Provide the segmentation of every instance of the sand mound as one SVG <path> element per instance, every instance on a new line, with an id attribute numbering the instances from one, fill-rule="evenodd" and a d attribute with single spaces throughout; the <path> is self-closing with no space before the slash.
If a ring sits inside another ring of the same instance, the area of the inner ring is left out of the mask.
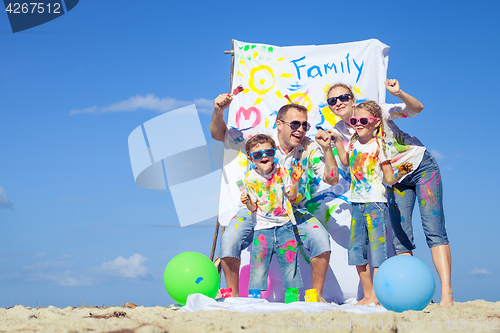
<path id="1" fill-rule="evenodd" d="M 62 309 L 50 306 L 46 308 L 33 308 L 18 306 L 7 309 L 0 309 L 0 332 L 120 332 L 124 333 L 195 332 L 283 332 L 309 330 L 321 332 L 327 331 L 358 332 L 438 332 L 442 331 L 481 332 L 500 332 L 500 302 L 493 303 L 480 300 L 470 302 L 458 303 L 451 307 L 441 307 L 436 304 L 431 304 L 422 311 L 409 311 L 402 313 L 387 312 L 382 314 L 356 314 L 337 310 L 318 313 L 306 313 L 299 311 L 289 311 L 274 313 L 239 313 L 224 311 L 202 311 L 187 313 L 165 307 L 108 307 L 104 308 L 88 307 L 67 307 Z"/>

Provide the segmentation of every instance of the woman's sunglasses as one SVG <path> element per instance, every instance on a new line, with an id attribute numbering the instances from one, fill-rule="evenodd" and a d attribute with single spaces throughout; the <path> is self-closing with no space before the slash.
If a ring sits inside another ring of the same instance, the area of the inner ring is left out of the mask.
<path id="1" fill-rule="evenodd" d="M 351 126 L 355 126 L 359 123 L 360 125 L 364 126 L 368 125 L 369 121 L 369 120 L 378 119 L 380 118 L 372 117 L 368 117 L 356 118 L 352 117 L 348 119 Z"/>
<path id="2" fill-rule="evenodd" d="M 251 157 L 255 160 L 261 160 L 264 155 L 264 153 L 267 157 L 272 158 L 275 156 L 276 150 L 275 148 L 271 148 L 263 151 L 256 151 L 248 155 Z"/>
<path id="3" fill-rule="evenodd" d="M 304 130 L 304 131 L 308 131 L 310 129 L 311 125 L 307 122 L 302 122 L 302 123 L 298 121 L 293 121 L 289 123 L 285 121 L 281 120 L 280 121 L 282 122 L 288 125 L 289 125 L 292 130 L 297 130 L 301 125 Z"/>
<path id="4" fill-rule="evenodd" d="M 328 99 L 327 100 L 328 105 L 332 106 L 336 105 L 337 101 L 337 99 L 341 101 L 342 102 L 346 102 L 351 98 L 353 98 L 353 95 L 349 94 L 343 94 L 341 95 L 336 97 L 332 97 Z"/>

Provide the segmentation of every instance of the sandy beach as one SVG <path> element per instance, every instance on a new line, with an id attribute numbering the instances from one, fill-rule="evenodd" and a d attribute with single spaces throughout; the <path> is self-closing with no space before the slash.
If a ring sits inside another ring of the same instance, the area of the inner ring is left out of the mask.
<path id="1" fill-rule="evenodd" d="M 378 314 L 358 314 L 337 310 L 318 313 L 306 313 L 297 310 L 293 311 L 253 313 L 241 313 L 225 311 L 199 311 L 192 313 L 186 313 L 166 307 L 140 307 L 131 308 L 122 306 L 118 307 L 74 307 L 58 308 L 50 306 L 46 308 L 32 308 L 19 305 L 8 309 L 0 308 L 0 332 L 121 332 L 125 333 L 188 332 L 276 332 L 315 331 L 370 332 L 435 332 L 442 331 L 483 332 L 500 332 L 500 302 L 487 302 L 482 299 L 468 302 L 458 303 L 451 307 L 442 307 L 436 304 L 431 304 L 422 311 L 409 311 L 401 313 L 389 312 Z"/>

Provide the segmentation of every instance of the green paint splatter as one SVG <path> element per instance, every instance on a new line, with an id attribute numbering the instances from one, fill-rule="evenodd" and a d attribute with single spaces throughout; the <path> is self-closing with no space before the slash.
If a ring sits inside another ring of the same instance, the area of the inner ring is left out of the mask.
<path id="1" fill-rule="evenodd" d="M 302 244 L 300 244 L 298 245 L 300 253 L 302 256 L 304 260 L 308 264 L 310 264 L 310 259 L 303 248 Z M 306 235 L 303 236 L 305 237 Z M 306 238 L 302 238 L 304 239 Z"/>
<path id="2" fill-rule="evenodd" d="M 289 251 L 296 252 L 296 251 L 295 247 L 289 245 L 284 248 L 280 248 L 279 251 L 278 250 L 280 256 L 284 255 L 287 252 L 285 251 Z"/>
<path id="3" fill-rule="evenodd" d="M 353 246 L 354 246 L 355 242 L 354 233 L 354 229 L 356 221 L 355 218 L 352 218 L 351 222 L 350 235 L 350 245 Z"/>
<path id="4" fill-rule="evenodd" d="M 273 52 L 273 47 L 269 46 L 268 48 L 268 52 L 271 53 Z"/>
<path id="5" fill-rule="evenodd" d="M 320 202 L 311 202 L 307 201 L 305 205 L 306 208 L 309 212 L 314 213 L 320 208 L 321 204 Z"/>
<path id="6" fill-rule="evenodd" d="M 321 163 L 321 157 L 314 157 L 309 160 L 311 165 L 313 166 L 314 165 L 319 163 L 320 161 Z"/>
<path id="7" fill-rule="evenodd" d="M 339 205 L 340 204 L 334 204 L 325 211 L 324 219 L 325 223 L 326 226 L 328 222 L 333 215 L 333 211 L 336 210 Z"/>
<path id="8" fill-rule="evenodd" d="M 249 49 L 249 45 L 245 45 L 244 47 L 244 51 L 248 51 Z"/>

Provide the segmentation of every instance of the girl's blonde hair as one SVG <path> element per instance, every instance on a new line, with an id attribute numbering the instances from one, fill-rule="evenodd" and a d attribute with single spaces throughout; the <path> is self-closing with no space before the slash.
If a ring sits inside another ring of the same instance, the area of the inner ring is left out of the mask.
<path id="1" fill-rule="evenodd" d="M 379 135 L 382 142 L 382 147 L 386 147 L 385 140 L 386 135 L 384 126 L 384 122 L 382 118 L 382 110 L 380 106 L 376 102 L 372 101 L 364 101 L 355 106 L 354 110 L 360 109 L 368 111 L 372 116 L 381 119 L 380 124 L 376 130 L 375 138 L 378 146 L 375 156 L 379 154 L 381 147 L 379 140 Z M 351 137 L 349 145 L 351 146 L 358 137 L 357 133 Z"/>

